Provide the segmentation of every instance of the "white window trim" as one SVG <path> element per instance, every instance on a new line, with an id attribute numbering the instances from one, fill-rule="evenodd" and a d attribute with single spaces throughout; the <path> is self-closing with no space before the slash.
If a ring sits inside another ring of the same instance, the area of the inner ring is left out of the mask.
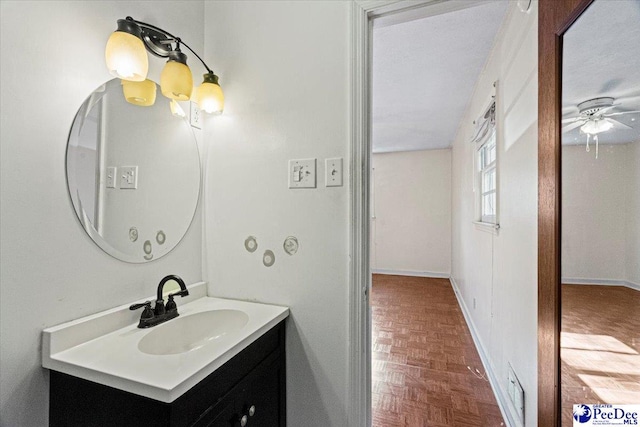
<path id="1" fill-rule="evenodd" d="M 474 124 L 479 123 L 483 118 L 488 110 L 494 105 L 495 113 L 494 119 L 495 121 L 491 129 L 478 140 L 476 134 L 472 140 L 475 144 L 473 151 L 473 173 L 472 177 L 473 181 L 474 203 L 474 221 L 472 221 L 476 229 L 494 234 L 498 234 L 500 227 L 499 219 L 500 201 L 499 183 L 500 179 L 500 164 L 499 146 L 500 148 L 497 118 L 497 98 L 496 94 L 498 81 L 494 82 L 494 91 L 489 102 L 482 115 Z M 482 172 L 479 171 L 480 151 L 493 137 L 495 137 L 496 151 L 495 159 L 490 166 L 495 168 L 496 172 L 495 199 L 495 218 L 482 218 Z"/>
<path id="2" fill-rule="evenodd" d="M 475 153 L 476 163 L 476 178 L 478 181 L 478 193 L 476 202 L 478 206 L 478 211 L 476 217 L 479 219 L 478 222 L 486 224 L 497 225 L 498 196 L 497 185 L 498 176 L 497 157 L 497 136 L 495 126 L 486 136 L 479 145 Z M 482 156 L 481 151 L 494 139 L 495 149 L 495 158 L 491 163 L 487 164 L 484 168 L 480 169 L 480 164 Z M 495 193 L 495 214 L 485 216 L 483 212 L 483 198 L 485 195 Z M 495 170 L 495 179 L 496 183 L 494 188 L 484 192 L 484 176 L 492 170 Z"/>

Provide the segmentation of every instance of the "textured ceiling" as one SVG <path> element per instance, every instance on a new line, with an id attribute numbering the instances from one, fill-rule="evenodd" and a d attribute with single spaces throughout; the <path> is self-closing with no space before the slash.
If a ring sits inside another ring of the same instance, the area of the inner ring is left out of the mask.
<path id="1" fill-rule="evenodd" d="M 614 104 L 619 104 L 615 111 L 623 111 L 640 110 L 640 0 L 596 0 L 580 17 L 566 33 L 563 39 L 563 117 L 571 117 L 577 115 L 578 110 L 576 104 L 597 97 L 615 97 Z M 626 114 L 614 118 L 634 128 L 630 130 L 613 129 L 599 134 L 599 143 L 625 143 L 640 140 L 640 114 Z M 563 134 L 563 144 L 580 144 L 586 142 L 586 136 L 577 128 Z"/>
<path id="2" fill-rule="evenodd" d="M 373 27 L 372 89 L 372 137 L 373 153 L 446 148 L 450 147 L 473 91 L 477 78 L 482 70 L 506 11 L 508 1 L 491 2 L 465 9 L 393 25 Z"/>

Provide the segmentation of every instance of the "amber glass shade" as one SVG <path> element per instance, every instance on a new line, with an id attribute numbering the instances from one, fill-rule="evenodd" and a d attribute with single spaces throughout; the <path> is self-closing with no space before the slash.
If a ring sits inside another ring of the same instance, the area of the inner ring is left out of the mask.
<path id="1" fill-rule="evenodd" d="M 196 100 L 200 109 L 210 114 L 213 113 L 218 114 L 222 113 L 224 106 L 224 95 L 220 86 L 217 84 L 209 82 L 203 82 L 197 89 Z"/>
<path id="2" fill-rule="evenodd" d="M 187 65 L 179 62 L 170 60 L 166 64 L 161 73 L 160 81 L 161 91 L 164 96 L 180 101 L 185 101 L 190 99 L 193 88 L 193 80 L 191 71 Z"/>
<path id="3" fill-rule="evenodd" d="M 141 82 L 122 80 L 123 93 L 125 98 L 129 103 L 139 106 L 150 106 L 155 103 L 156 95 L 156 84 L 152 81 L 147 79 Z"/>
<path id="4" fill-rule="evenodd" d="M 143 43 L 141 39 L 133 35 L 123 31 L 116 31 L 111 34 L 108 40 L 105 51 L 105 58 L 107 67 L 110 73 L 114 76 L 125 80 L 136 81 L 145 81 L 148 71 L 148 57 Z"/>

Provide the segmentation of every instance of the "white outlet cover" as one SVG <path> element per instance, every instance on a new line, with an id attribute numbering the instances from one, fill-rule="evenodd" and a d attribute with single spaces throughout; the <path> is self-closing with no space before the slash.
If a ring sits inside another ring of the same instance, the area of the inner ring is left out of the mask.
<path id="1" fill-rule="evenodd" d="M 288 167 L 288 184 L 289 188 L 316 188 L 316 158 L 311 159 L 307 159 L 289 160 Z"/>
<path id="2" fill-rule="evenodd" d="M 189 117 L 191 126 L 198 129 L 202 129 L 202 124 L 201 126 L 202 118 L 202 114 L 196 102 L 190 101 L 190 115 Z"/>
<path id="3" fill-rule="evenodd" d="M 333 158 L 331 159 L 325 159 L 325 183 L 326 187 L 339 187 L 343 185 L 343 158 Z"/>
<path id="4" fill-rule="evenodd" d="M 509 363 L 508 368 L 508 382 L 507 389 L 508 395 L 513 404 L 520 419 L 524 421 L 524 409 L 525 402 L 524 391 L 513 369 Z"/>

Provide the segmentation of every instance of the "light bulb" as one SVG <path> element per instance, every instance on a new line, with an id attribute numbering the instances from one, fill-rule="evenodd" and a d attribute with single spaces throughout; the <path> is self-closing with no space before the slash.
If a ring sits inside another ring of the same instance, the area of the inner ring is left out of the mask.
<path id="1" fill-rule="evenodd" d="M 205 74 L 203 83 L 197 88 L 196 96 L 196 100 L 200 109 L 210 114 L 213 113 L 218 114 L 222 113 L 224 106 L 224 95 L 218 83 L 218 76 L 210 72 Z"/>
<path id="2" fill-rule="evenodd" d="M 172 51 L 169 55 L 169 59 L 161 73 L 160 81 L 161 91 L 163 95 L 169 98 L 181 101 L 185 101 L 190 99 L 193 88 L 193 80 L 191 71 L 186 64 L 186 55 L 179 51 Z"/>
<path id="3" fill-rule="evenodd" d="M 110 73 L 116 77 L 126 80 L 135 81 L 145 81 L 148 71 L 148 57 L 143 43 L 140 37 L 141 32 L 139 26 L 133 22 L 120 19 L 118 22 L 118 29 L 112 33 L 107 42 L 105 53 L 105 58 L 107 67 Z"/>
<path id="4" fill-rule="evenodd" d="M 580 128 L 582 132 L 588 134 L 593 135 L 610 130 L 614 126 L 610 121 L 602 119 L 590 119 Z"/>
<path id="5" fill-rule="evenodd" d="M 121 81 L 124 97 L 130 103 L 139 106 L 151 106 L 155 103 L 156 95 L 156 85 L 153 81 L 146 79 L 145 81 L 139 82 L 124 80 Z"/>

